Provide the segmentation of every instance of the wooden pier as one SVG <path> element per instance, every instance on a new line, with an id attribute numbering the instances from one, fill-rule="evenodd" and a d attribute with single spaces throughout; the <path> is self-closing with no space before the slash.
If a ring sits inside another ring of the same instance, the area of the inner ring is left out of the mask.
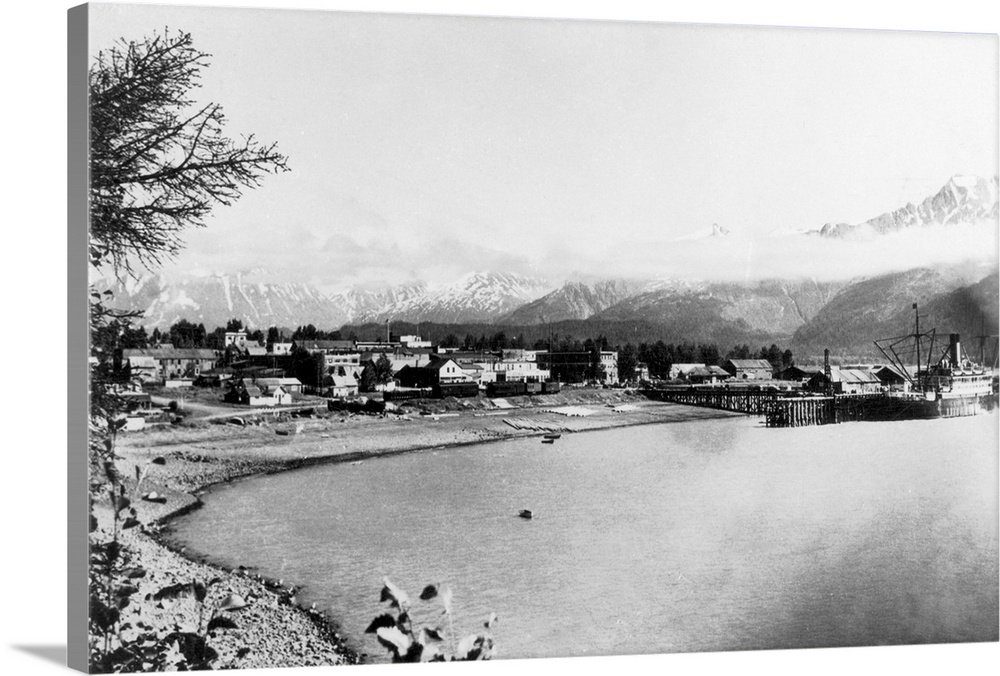
<path id="1" fill-rule="evenodd" d="M 789 396 L 789 393 L 769 390 L 753 390 L 745 389 L 735 390 L 713 387 L 712 388 L 652 389 L 645 391 L 649 398 L 669 402 L 763 416 L 767 427 L 796 427 L 810 425 L 834 424 L 841 421 L 839 398 L 831 396 Z"/>
<path id="2" fill-rule="evenodd" d="M 907 400 L 884 393 L 827 395 L 807 396 L 803 394 L 770 390 L 728 389 L 717 387 L 695 388 L 652 388 L 645 391 L 646 397 L 655 400 L 762 416 L 767 427 L 795 427 L 867 420 L 873 421 L 898 420 L 928 417 L 925 407 L 914 404 L 913 400 Z M 995 405 L 996 394 L 982 401 L 976 401 L 968 405 L 988 409 Z M 954 415 L 969 415 L 974 412 L 962 410 Z"/>
<path id="3" fill-rule="evenodd" d="M 644 392 L 648 398 L 656 400 L 756 415 L 765 415 L 778 396 L 777 392 L 758 390 L 730 390 L 717 387 L 703 387 L 699 388 L 648 389 Z"/>
<path id="4" fill-rule="evenodd" d="M 839 403 L 834 395 L 820 397 L 791 397 L 777 398 L 771 402 L 764 414 L 766 427 L 798 427 L 803 426 L 833 424 L 840 422 L 839 410 Z"/>

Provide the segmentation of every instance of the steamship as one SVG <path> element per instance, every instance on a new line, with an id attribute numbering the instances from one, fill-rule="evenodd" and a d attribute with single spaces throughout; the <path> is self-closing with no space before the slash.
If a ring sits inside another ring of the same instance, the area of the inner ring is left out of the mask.
<path id="1" fill-rule="evenodd" d="M 896 405 L 899 417 L 912 418 L 930 418 L 968 416 L 992 409 L 997 403 L 997 385 L 993 370 L 971 360 L 963 348 L 959 333 L 950 333 L 947 345 L 934 361 L 936 331 L 920 333 L 920 316 L 915 302 L 915 332 L 906 336 L 875 341 L 876 346 L 906 380 L 903 390 L 888 393 Z M 916 356 L 917 366 L 914 372 L 904 363 L 910 355 Z M 928 344 L 926 360 L 922 360 L 922 348 Z"/>

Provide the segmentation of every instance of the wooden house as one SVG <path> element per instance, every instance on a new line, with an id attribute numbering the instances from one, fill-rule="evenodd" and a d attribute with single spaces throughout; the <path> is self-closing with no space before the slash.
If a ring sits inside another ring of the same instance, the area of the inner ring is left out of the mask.
<path id="1" fill-rule="evenodd" d="M 131 378 L 140 382 L 155 382 L 160 380 L 159 371 L 159 364 L 154 357 L 142 355 L 132 355 L 124 359 L 128 365 Z"/>
<path id="2" fill-rule="evenodd" d="M 785 381 L 804 383 L 821 371 L 817 369 L 807 370 L 793 365 L 786 368 L 775 374 L 775 379 Z"/>
<path id="3" fill-rule="evenodd" d="M 723 367 L 735 380 L 770 380 L 773 376 L 773 368 L 769 361 L 762 359 L 731 359 L 726 361 Z"/>
<path id="4" fill-rule="evenodd" d="M 701 368 L 703 368 L 707 365 L 700 363 L 675 363 L 670 366 L 668 373 L 668 379 L 672 380 L 679 379 L 683 379 L 690 371 Z"/>
<path id="5" fill-rule="evenodd" d="M 342 369 L 337 372 L 325 374 L 321 379 L 320 390 L 323 396 L 335 398 L 343 398 L 359 395 L 359 381 L 355 373 L 346 374 Z"/>
<path id="6" fill-rule="evenodd" d="M 225 366 L 202 371 L 195 381 L 195 385 L 203 387 L 217 387 L 228 384 L 234 376 L 235 370 L 231 367 Z"/>
<path id="7" fill-rule="evenodd" d="M 301 393 L 303 388 L 303 384 L 298 378 L 290 377 L 258 377 L 253 381 L 256 385 L 267 389 L 271 389 L 280 387 L 287 393 Z"/>
<path id="8" fill-rule="evenodd" d="M 291 395 L 280 386 L 264 387 L 241 379 L 233 383 L 231 388 L 224 398 L 227 402 L 253 406 L 276 406 L 291 403 Z"/>
<path id="9" fill-rule="evenodd" d="M 149 393 L 134 391 L 119 392 L 118 395 L 124 403 L 127 411 L 130 413 L 136 411 L 152 411 L 152 401 Z"/>
<path id="10" fill-rule="evenodd" d="M 685 376 L 688 382 L 695 384 L 718 384 L 733 378 L 728 372 L 719 366 L 711 365 L 709 366 L 701 366 L 687 371 Z"/>
<path id="11" fill-rule="evenodd" d="M 133 357 L 149 357 L 157 363 L 156 378 L 162 380 L 193 379 L 198 377 L 202 371 L 210 370 L 216 365 L 217 355 L 214 350 L 193 348 L 179 349 L 171 348 L 126 349 L 122 351 L 122 358 L 131 361 Z M 148 365 L 148 360 L 139 360 L 138 363 Z M 149 367 L 143 366 L 144 370 Z"/>
<path id="12" fill-rule="evenodd" d="M 908 379 L 903 374 L 900 370 L 893 366 L 887 365 L 873 367 L 871 371 L 885 387 L 892 389 L 902 390 L 907 388 Z"/>
<path id="13" fill-rule="evenodd" d="M 873 372 L 865 368 L 853 368 L 832 366 L 830 379 L 828 382 L 824 373 L 817 373 L 806 383 L 809 390 L 824 392 L 828 390 L 835 394 L 868 394 L 880 392 L 883 388 L 883 384 Z"/>
<path id="14" fill-rule="evenodd" d="M 461 367 L 455 360 L 448 358 L 439 358 L 422 367 L 432 373 L 434 381 L 432 384 L 441 384 L 463 382 L 468 382 L 471 380 Z"/>
<path id="15" fill-rule="evenodd" d="M 460 364 L 451 358 L 438 358 L 425 365 L 417 367 L 406 365 L 396 373 L 395 377 L 401 386 L 416 388 L 429 388 L 442 384 L 466 382 L 473 381 Z"/>

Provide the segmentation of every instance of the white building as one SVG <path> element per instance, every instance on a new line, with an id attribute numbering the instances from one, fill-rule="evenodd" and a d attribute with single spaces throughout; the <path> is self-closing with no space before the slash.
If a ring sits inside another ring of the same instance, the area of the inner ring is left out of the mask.
<path id="1" fill-rule="evenodd" d="M 419 335 L 404 335 L 399 338 L 399 341 L 403 346 L 411 348 L 428 348 L 432 347 L 432 342 L 423 340 Z"/>
<path id="2" fill-rule="evenodd" d="M 551 371 L 539 368 L 535 361 L 524 361 L 506 358 L 473 362 L 473 365 L 479 369 L 478 376 L 478 381 L 482 384 L 493 382 L 544 382 L 550 379 Z"/>
<path id="3" fill-rule="evenodd" d="M 287 342 L 279 343 L 277 342 L 272 344 L 271 355 L 276 356 L 285 356 L 291 354 L 293 343 Z"/>
<path id="4" fill-rule="evenodd" d="M 247 337 L 246 332 L 241 330 L 242 331 L 230 332 L 226 332 L 224 339 L 224 347 L 233 346 L 241 350 L 245 349 L 247 345 Z"/>
<path id="5" fill-rule="evenodd" d="M 600 351 L 600 362 L 603 367 L 605 376 L 603 381 L 609 384 L 618 384 L 619 380 L 618 369 L 618 352 L 614 351 Z"/>
<path id="6" fill-rule="evenodd" d="M 328 369 L 336 367 L 358 367 L 360 370 L 361 358 L 360 352 L 352 352 L 350 353 L 328 353 L 324 355 L 325 365 Z"/>
<path id="7" fill-rule="evenodd" d="M 691 371 L 697 369 L 704 368 L 706 364 L 700 363 L 675 363 L 670 366 L 668 374 L 668 378 L 672 380 L 685 376 Z"/>

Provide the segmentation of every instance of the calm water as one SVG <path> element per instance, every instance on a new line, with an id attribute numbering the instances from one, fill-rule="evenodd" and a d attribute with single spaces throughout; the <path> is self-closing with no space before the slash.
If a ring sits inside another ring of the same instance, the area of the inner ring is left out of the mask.
<path id="1" fill-rule="evenodd" d="M 247 480 L 210 491 L 203 508 L 175 522 L 175 540 L 223 564 L 257 566 L 264 575 L 303 584 L 300 600 L 330 610 L 359 649 L 381 660 L 385 650 L 361 632 L 381 609 L 378 600 L 383 575 L 416 596 L 425 583 L 441 581 L 453 588 L 457 632 L 471 633 L 492 610 L 501 618 L 493 633 L 502 657 L 517 657 L 998 640 L 998 415 L 971 418 L 897 423 L 858 423 L 795 429 L 764 429 L 748 418 L 655 425 L 564 436 L 552 446 L 526 439 L 364 461 L 361 465 L 329 465 Z M 532 508 L 537 518 L 528 522 L 515 516 L 521 508 Z"/>

